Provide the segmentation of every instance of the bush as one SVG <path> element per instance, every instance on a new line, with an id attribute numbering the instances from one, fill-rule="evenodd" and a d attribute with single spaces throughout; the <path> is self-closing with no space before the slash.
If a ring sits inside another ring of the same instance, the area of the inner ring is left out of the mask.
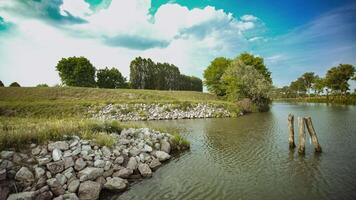
<path id="1" fill-rule="evenodd" d="M 50 87 L 46 84 L 39 84 L 35 87 Z"/>
<path id="2" fill-rule="evenodd" d="M 97 84 L 99 88 L 127 88 L 128 86 L 126 82 L 126 80 L 119 71 L 115 68 L 110 68 L 112 69 L 104 68 L 106 69 L 102 69 L 98 70 L 97 75 Z"/>
<path id="3" fill-rule="evenodd" d="M 19 83 L 15 82 L 14 82 L 10 84 L 9 87 L 21 87 Z"/>
<path id="4" fill-rule="evenodd" d="M 0 79 L 0 87 L 4 87 L 4 85 L 2 81 Z"/>

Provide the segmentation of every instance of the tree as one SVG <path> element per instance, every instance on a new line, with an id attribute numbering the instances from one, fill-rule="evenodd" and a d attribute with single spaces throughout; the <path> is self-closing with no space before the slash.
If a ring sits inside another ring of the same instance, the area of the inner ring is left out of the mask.
<path id="1" fill-rule="evenodd" d="M 56 68 L 63 83 L 68 86 L 89 87 L 95 87 L 96 84 L 95 79 L 95 71 L 96 71 L 95 67 L 91 64 L 89 60 L 84 57 L 70 57 L 68 58 L 62 58 L 58 63 L 56 67 Z"/>
<path id="2" fill-rule="evenodd" d="M 293 91 L 295 91 L 298 95 L 302 94 L 306 92 L 306 89 L 303 78 L 302 77 L 298 78 L 296 81 L 292 81 L 290 85 L 290 89 Z"/>
<path id="3" fill-rule="evenodd" d="M 242 61 L 245 65 L 252 66 L 265 77 L 265 79 L 271 83 L 272 83 L 271 73 L 267 68 L 264 63 L 264 62 L 263 58 L 252 55 L 248 53 L 242 53 L 236 58 Z"/>
<path id="4" fill-rule="evenodd" d="M 0 79 L 0 87 L 4 87 L 4 85 L 2 81 Z"/>
<path id="5" fill-rule="evenodd" d="M 14 82 L 10 84 L 9 87 L 21 87 L 19 83 L 15 82 Z"/>
<path id="6" fill-rule="evenodd" d="M 106 67 L 105 69 L 101 69 L 97 71 L 97 84 L 99 88 L 127 88 L 127 85 L 126 80 L 119 71 L 118 69 L 114 68 L 112 68 L 110 69 Z"/>
<path id="7" fill-rule="evenodd" d="M 250 99 L 258 106 L 259 110 L 266 110 L 270 101 L 270 92 L 272 88 L 271 81 L 267 80 L 265 76 L 252 66 L 246 65 L 243 61 L 238 58 L 235 58 L 230 65 L 226 70 L 222 77 L 225 87 L 227 96 L 229 100 L 236 101 L 246 98 Z"/>
<path id="8" fill-rule="evenodd" d="M 224 86 L 222 84 L 221 78 L 227 68 L 230 64 L 232 60 L 222 57 L 218 57 L 213 60 L 204 72 L 203 76 L 205 80 L 204 83 L 207 87 L 208 91 L 214 93 L 219 96 L 224 96 L 226 93 Z"/>
<path id="9" fill-rule="evenodd" d="M 314 72 L 307 72 L 303 74 L 301 78 L 302 79 L 304 83 L 304 88 L 305 86 L 306 90 L 309 94 L 310 96 L 310 89 L 311 89 L 313 84 L 314 84 L 316 76 L 315 76 Z"/>
<path id="10" fill-rule="evenodd" d="M 46 84 L 39 84 L 35 87 L 48 87 L 48 85 Z"/>
<path id="11" fill-rule="evenodd" d="M 324 79 L 319 77 L 320 76 L 316 76 L 314 82 L 313 86 L 312 86 L 316 95 L 317 93 L 318 95 L 323 92 L 323 91 L 325 87 L 325 83 Z"/>
<path id="12" fill-rule="evenodd" d="M 343 94 L 347 94 L 345 93 L 349 90 L 349 86 L 348 82 L 350 79 L 354 77 L 355 71 L 355 67 L 349 64 L 340 64 L 340 65 L 336 67 L 332 67 L 329 71 L 328 69 L 325 79 L 325 85 L 331 89 L 335 92 L 340 92 Z"/>
<path id="13" fill-rule="evenodd" d="M 132 88 L 139 89 L 154 89 L 154 72 L 155 64 L 150 58 L 146 59 L 145 58 L 137 57 L 130 63 L 130 80 Z"/>

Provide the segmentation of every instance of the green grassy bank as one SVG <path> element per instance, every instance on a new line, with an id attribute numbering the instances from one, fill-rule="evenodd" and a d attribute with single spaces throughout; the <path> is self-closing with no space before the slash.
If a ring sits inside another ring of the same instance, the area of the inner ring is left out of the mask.
<path id="1" fill-rule="evenodd" d="M 304 97 L 294 98 L 280 98 L 272 100 L 275 101 L 294 102 L 319 103 L 328 103 L 337 104 L 352 105 L 356 105 L 356 95 L 338 96 L 340 95 L 329 95 L 329 97 L 323 96 Z"/>

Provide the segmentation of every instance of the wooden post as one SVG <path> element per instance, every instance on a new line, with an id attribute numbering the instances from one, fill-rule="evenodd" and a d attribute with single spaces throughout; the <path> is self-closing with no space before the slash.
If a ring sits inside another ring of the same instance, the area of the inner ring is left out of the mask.
<path id="1" fill-rule="evenodd" d="M 298 153 L 301 154 L 305 154 L 305 133 L 304 118 L 302 117 L 298 117 L 299 132 L 299 136 Z"/>
<path id="2" fill-rule="evenodd" d="M 290 114 L 288 116 L 288 120 L 289 136 L 289 148 L 291 149 L 295 148 L 294 135 L 294 115 Z"/>
<path id="3" fill-rule="evenodd" d="M 312 141 L 315 149 L 315 152 L 322 152 L 321 146 L 320 145 L 318 141 L 317 135 L 313 126 L 311 117 L 308 117 L 304 118 L 306 125 L 307 128 Z"/>

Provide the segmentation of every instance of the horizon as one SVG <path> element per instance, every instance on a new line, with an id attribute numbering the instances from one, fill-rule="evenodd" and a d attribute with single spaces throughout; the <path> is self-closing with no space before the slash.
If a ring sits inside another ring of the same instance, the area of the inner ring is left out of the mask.
<path id="1" fill-rule="evenodd" d="M 215 57 L 224 57 L 233 58 L 244 51 L 263 57 L 268 68 L 272 73 L 273 84 L 279 87 L 287 85 L 305 72 L 313 72 L 323 77 L 328 69 L 341 63 L 356 65 L 356 24 L 353 20 L 356 16 L 356 3 L 350 0 L 324 2 L 320 0 L 311 2 L 292 1 L 292 2 L 277 1 L 273 3 L 261 1 L 255 3 L 238 1 L 162 1 L 137 0 L 132 1 L 89 0 L 36 1 L 5 0 L 0 2 L 0 80 L 6 85 L 16 81 L 22 86 L 33 86 L 43 83 L 51 85 L 61 83 L 55 66 L 62 57 L 83 56 L 89 59 L 93 65 L 99 69 L 107 67 L 115 67 L 128 78 L 130 61 L 139 56 L 151 59 L 156 62 L 167 62 L 176 65 L 183 74 L 202 78 L 203 71 Z M 351 83 L 351 89 L 355 87 L 355 83 Z"/>

